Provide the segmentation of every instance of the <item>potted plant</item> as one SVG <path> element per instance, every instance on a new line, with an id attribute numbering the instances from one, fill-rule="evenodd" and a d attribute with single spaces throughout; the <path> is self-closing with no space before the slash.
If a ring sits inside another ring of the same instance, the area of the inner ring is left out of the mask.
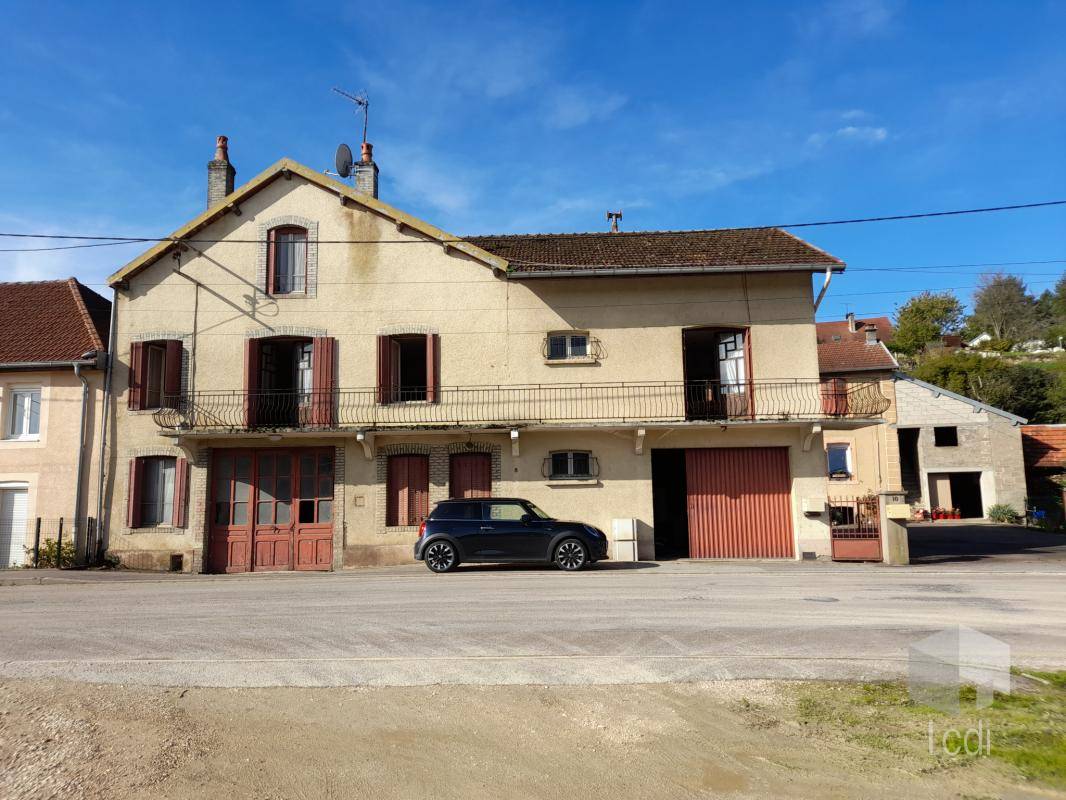
<path id="1" fill-rule="evenodd" d="M 961 511 L 957 508 L 953 508 L 951 511 L 951 519 L 957 520 L 961 520 Z"/>

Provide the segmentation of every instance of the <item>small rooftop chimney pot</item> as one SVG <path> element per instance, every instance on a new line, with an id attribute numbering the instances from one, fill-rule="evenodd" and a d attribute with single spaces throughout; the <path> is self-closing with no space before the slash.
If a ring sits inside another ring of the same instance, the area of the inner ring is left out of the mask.
<path id="1" fill-rule="evenodd" d="M 373 159 L 373 144 L 363 141 L 361 147 L 361 160 L 354 166 L 354 188 L 359 192 L 374 198 L 378 198 L 378 180 L 379 170 Z"/>
<path id="2" fill-rule="evenodd" d="M 219 203 L 234 191 L 234 182 L 236 171 L 228 159 L 228 137 L 220 134 L 216 140 L 216 147 L 214 157 L 208 164 L 207 206 L 210 208 Z"/>
<path id="3" fill-rule="evenodd" d="M 866 324 L 864 328 L 866 340 L 866 344 L 870 345 L 879 343 L 876 324 Z"/>
<path id="4" fill-rule="evenodd" d="M 854 312 L 847 312 L 846 316 L 846 320 L 848 324 L 849 332 L 854 333 L 858 331 L 857 323 Z"/>

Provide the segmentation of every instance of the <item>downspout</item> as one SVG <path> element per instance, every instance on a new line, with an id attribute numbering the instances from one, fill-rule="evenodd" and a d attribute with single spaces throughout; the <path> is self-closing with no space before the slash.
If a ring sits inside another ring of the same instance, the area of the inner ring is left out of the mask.
<path id="1" fill-rule="evenodd" d="M 826 269 L 825 277 L 823 285 L 814 303 L 814 312 L 817 313 L 820 305 L 829 287 L 833 273 L 833 268 L 830 264 Z"/>
<path id="2" fill-rule="evenodd" d="M 98 536 L 105 546 L 109 545 L 108 526 L 104 519 L 104 495 L 108 430 L 111 394 L 117 309 L 118 303 L 118 288 L 113 290 L 113 298 L 110 318 L 108 348 L 106 354 L 105 376 L 103 391 L 103 401 L 99 458 L 98 481 L 98 498 L 96 516 L 96 521 Z"/>
<path id="3" fill-rule="evenodd" d="M 81 531 L 80 516 L 83 497 L 83 478 L 85 458 L 89 391 L 89 384 L 87 379 L 82 373 L 83 364 L 75 362 L 73 366 L 74 373 L 82 384 L 80 432 L 76 473 L 76 492 L 72 531 L 72 539 L 76 549 L 79 535 Z"/>

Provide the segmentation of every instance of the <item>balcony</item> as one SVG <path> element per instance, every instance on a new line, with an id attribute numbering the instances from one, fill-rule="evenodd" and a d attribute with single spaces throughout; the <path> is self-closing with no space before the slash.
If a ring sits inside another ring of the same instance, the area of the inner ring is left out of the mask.
<path id="1" fill-rule="evenodd" d="M 514 425 L 653 424 L 708 422 L 717 424 L 838 420 L 877 420 L 890 405 L 877 382 L 795 380 L 736 383 L 713 381 L 681 382 L 626 382 L 436 388 L 434 401 L 427 401 L 425 388 L 402 392 L 372 388 L 335 390 L 331 392 L 270 392 L 216 391 L 166 398 L 165 406 L 152 415 L 159 427 L 178 433 L 296 430 L 339 430 L 469 427 L 505 427 Z"/>

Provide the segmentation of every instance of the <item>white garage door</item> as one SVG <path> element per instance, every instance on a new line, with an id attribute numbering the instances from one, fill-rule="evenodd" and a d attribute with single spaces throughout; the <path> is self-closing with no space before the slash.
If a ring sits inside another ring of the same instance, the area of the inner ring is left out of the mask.
<path id="1" fill-rule="evenodd" d="M 0 492 L 0 567 L 23 564 L 25 554 L 24 549 L 27 524 L 27 490 L 23 488 L 2 488 Z"/>

